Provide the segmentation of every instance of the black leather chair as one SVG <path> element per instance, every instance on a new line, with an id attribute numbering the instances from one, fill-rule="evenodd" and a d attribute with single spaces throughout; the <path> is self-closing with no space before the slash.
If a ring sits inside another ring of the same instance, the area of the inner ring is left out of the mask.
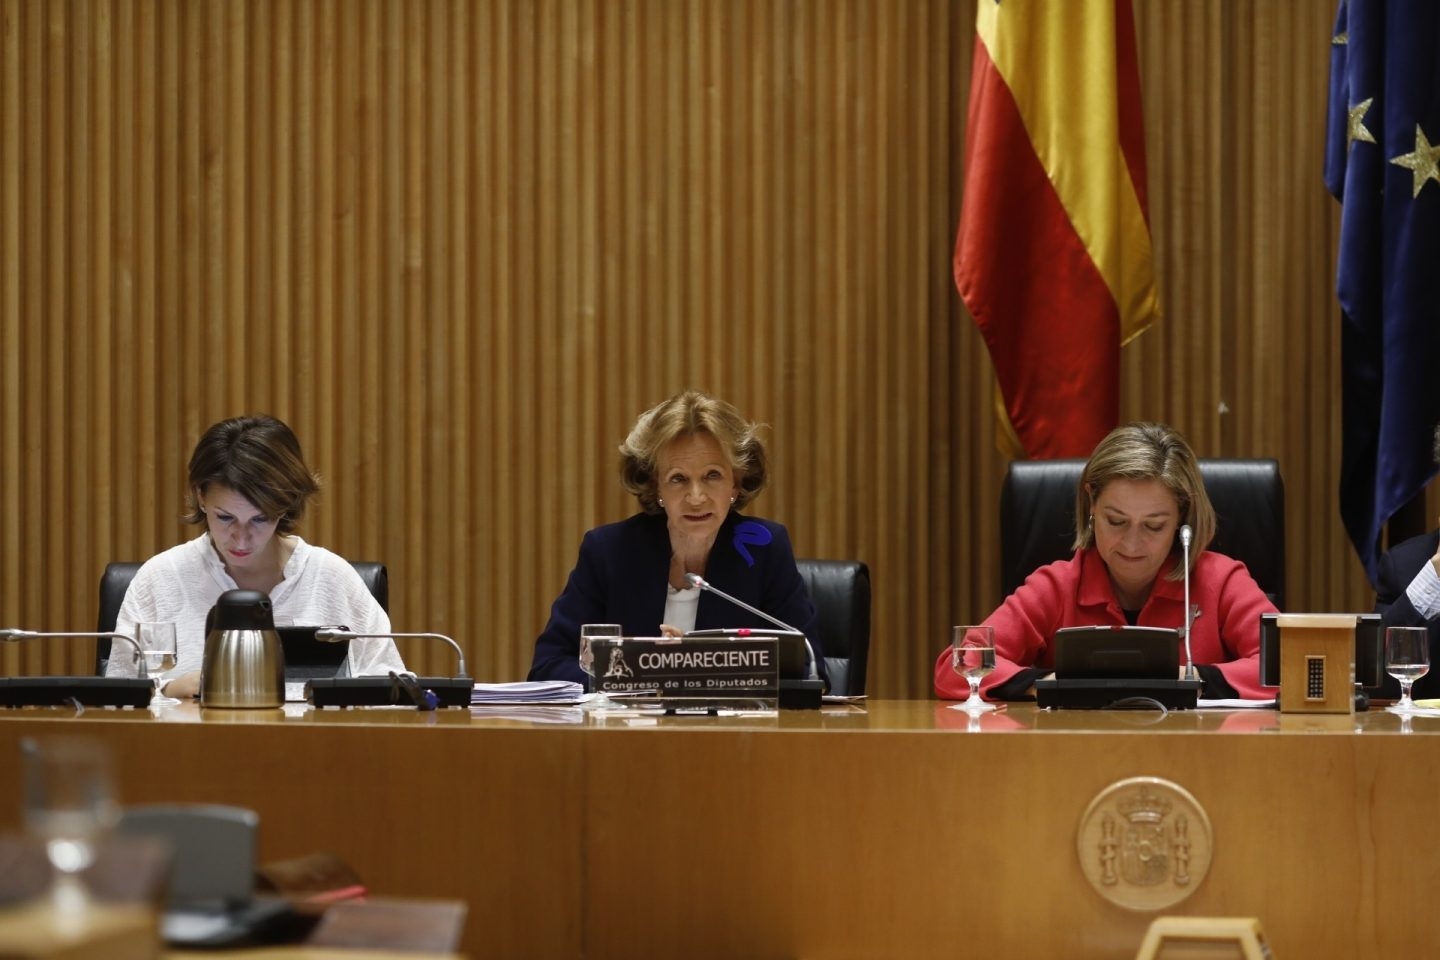
<path id="1" fill-rule="evenodd" d="M 1285 608 L 1285 541 L 1284 486 L 1276 459 L 1229 459 L 1215 458 L 1198 460 L 1206 490 L 1217 514 L 1216 535 L 1209 548 L 1245 563 L 1254 578 L 1280 610 Z M 1080 459 L 1011 462 L 1001 493 L 1002 598 L 1009 595 L 1039 566 L 1073 555 L 1075 490 L 1085 462 Z"/>
<path id="2" fill-rule="evenodd" d="M 137 562 L 113 562 L 108 564 L 101 578 L 99 588 L 99 611 L 96 630 L 100 632 L 113 632 L 126 591 L 141 564 Z M 388 613 L 388 570 L 383 563 L 368 561 L 351 561 L 352 565 L 382 608 Z M 104 675 L 110 652 L 111 640 L 99 638 L 96 645 L 96 675 Z"/>
<path id="3" fill-rule="evenodd" d="M 797 566 L 817 610 L 819 637 L 828 673 L 831 695 L 858 696 L 865 693 L 870 633 L 871 588 L 868 568 L 864 562 L 797 559 Z"/>

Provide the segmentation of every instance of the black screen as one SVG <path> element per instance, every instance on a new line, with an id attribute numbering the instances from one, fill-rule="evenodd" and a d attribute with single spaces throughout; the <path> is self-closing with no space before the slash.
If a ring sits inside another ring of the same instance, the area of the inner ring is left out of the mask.
<path id="1" fill-rule="evenodd" d="M 1169 628 L 1130 626 L 1084 626 L 1058 629 L 1053 638 L 1055 676 L 1060 679 L 1100 679 L 1123 678 L 1174 680 L 1178 677 L 1180 661 L 1180 632 Z"/>
<path id="2" fill-rule="evenodd" d="M 320 641 L 315 638 L 316 631 L 327 628 L 318 626 L 285 626 L 277 628 L 285 659 L 285 673 L 287 681 L 295 682 L 308 679 L 333 677 L 338 674 L 347 657 L 349 641 Z"/>

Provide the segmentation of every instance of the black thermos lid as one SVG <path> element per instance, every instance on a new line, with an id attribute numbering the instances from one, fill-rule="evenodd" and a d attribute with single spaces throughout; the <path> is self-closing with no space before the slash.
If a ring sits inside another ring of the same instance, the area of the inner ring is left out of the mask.
<path id="1" fill-rule="evenodd" d="M 271 601 L 266 593 L 256 590 L 237 589 L 223 592 L 207 615 L 206 634 L 214 630 L 274 630 L 274 625 Z"/>

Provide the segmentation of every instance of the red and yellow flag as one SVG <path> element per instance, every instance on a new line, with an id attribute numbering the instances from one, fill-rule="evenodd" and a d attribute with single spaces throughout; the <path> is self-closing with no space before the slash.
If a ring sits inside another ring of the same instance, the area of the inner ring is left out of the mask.
<path id="1" fill-rule="evenodd" d="M 955 283 L 989 347 L 1009 421 L 1021 446 L 1033 458 L 1086 456 L 1119 419 L 1119 347 L 1146 329 L 1159 315 L 1146 202 L 1144 146 L 1133 13 L 1129 0 L 980 0 L 966 139 L 963 204 L 954 257 Z"/>

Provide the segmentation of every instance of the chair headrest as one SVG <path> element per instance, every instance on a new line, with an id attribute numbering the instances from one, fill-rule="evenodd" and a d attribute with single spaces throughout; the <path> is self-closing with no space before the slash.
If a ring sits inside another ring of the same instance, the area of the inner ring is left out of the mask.
<path id="1" fill-rule="evenodd" d="M 1217 514 L 1217 531 L 1209 548 L 1243 562 L 1262 589 L 1283 610 L 1285 595 L 1285 555 L 1284 486 L 1276 459 L 1202 458 L 1198 462 L 1207 493 Z M 1010 595 L 1035 568 L 1071 556 L 1075 532 L 1075 493 L 1085 461 L 1078 459 L 1011 462 L 1001 494 L 1001 597 Z"/>

